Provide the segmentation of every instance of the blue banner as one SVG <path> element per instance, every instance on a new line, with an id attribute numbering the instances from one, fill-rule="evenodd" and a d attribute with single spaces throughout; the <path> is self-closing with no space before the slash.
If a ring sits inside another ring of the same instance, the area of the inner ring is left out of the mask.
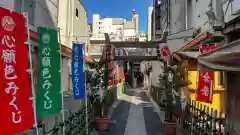
<path id="1" fill-rule="evenodd" d="M 74 95 L 74 99 L 84 99 L 85 97 L 85 80 L 84 57 L 84 44 L 79 44 L 73 43 L 72 50 L 72 84 Z"/>

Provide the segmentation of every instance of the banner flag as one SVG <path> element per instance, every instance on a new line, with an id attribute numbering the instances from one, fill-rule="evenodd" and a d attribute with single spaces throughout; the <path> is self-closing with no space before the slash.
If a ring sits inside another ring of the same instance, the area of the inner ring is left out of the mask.
<path id="1" fill-rule="evenodd" d="M 85 79 L 84 56 L 84 44 L 79 44 L 73 43 L 72 50 L 72 82 L 73 89 L 74 99 L 84 99 L 85 97 Z"/>
<path id="2" fill-rule="evenodd" d="M 60 62 L 60 57 L 58 40 L 57 35 L 57 30 L 40 27 L 38 27 L 38 77 L 37 81 L 36 100 L 36 109 L 37 117 L 40 118 L 46 116 L 55 114 L 61 111 L 62 107 L 62 102 L 61 95 L 60 90 L 61 92 L 61 83 Z"/>
<path id="3" fill-rule="evenodd" d="M 25 20 L 24 16 L 18 13 L 8 10 L 9 9 L 0 8 L 0 23 L 1 21 L 0 30 L 0 70 L 1 74 L 0 81 L 0 109 L 1 107 L 0 116 L 0 135 L 11 135 L 16 134 L 28 129 L 32 128 L 34 124 L 34 119 L 33 104 L 30 99 L 31 95 L 30 80 L 30 76 L 28 72 L 28 48 L 25 44 L 26 40 L 26 31 Z"/>
<path id="4" fill-rule="evenodd" d="M 198 82 L 197 97 L 197 101 L 205 102 L 208 103 L 212 103 L 213 92 L 214 84 L 214 72 L 199 72 L 198 75 Z"/>

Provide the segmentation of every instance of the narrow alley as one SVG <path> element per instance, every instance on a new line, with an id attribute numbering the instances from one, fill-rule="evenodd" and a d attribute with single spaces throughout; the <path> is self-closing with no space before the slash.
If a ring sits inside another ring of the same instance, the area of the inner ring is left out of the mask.
<path id="1" fill-rule="evenodd" d="M 239 96 L 240 62 L 240 0 L 92 0 L 0 0 L 0 58 L 0 135 L 240 135 L 240 100 Z"/>
<path id="2" fill-rule="evenodd" d="M 164 135 L 164 125 L 162 124 L 160 119 L 154 107 L 146 93 L 146 90 L 138 89 L 128 89 L 123 96 L 119 98 L 119 100 L 115 103 L 113 111 L 111 117 L 110 125 L 109 126 L 109 130 L 105 132 L 101 132 L 100 135 Z"/>

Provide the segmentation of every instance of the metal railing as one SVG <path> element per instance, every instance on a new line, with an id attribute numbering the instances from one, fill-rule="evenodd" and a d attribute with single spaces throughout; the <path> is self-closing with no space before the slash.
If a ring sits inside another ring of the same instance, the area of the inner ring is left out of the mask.
<path id="1" fill-rule="evenodd" d="M 186 135 L 229 135 L 232 133 L 229 133 L 230 131 L 227 132 L 225 117 L 224 113 L 216 110 L 200 103 L 194 100 L 190 100 L 192 101 L 189 101 L 185 109 L 183 110 L 182 115 L 179 116 L 179 114 L 175 115 L 178 123 L 178 128 L 183 131 Z M 159 89 L 153 87 L 151 90 L 151 95 L 153 99 L 161 108 L 166 109 L 165 98 L 163 92 L 159 91 Z"/>
<path id="2" fill-rule="evenodd" d="M 224 135 L 225 129 L 225 117 L 223 113 L 213 109 L 208 106 L 201 104 L 195 101 L 190 101 L 190 102 L 186 107 L 186 108 L 183 113 L 183 116 L 179 118 L 178 119 L 181 125 L 183 130 L 190 135 L 190 134 L 199 135 Z"/>
<path id="3" fill-rule="evenodd" d="M 63 121 L 65 122 L 56 123 L 51 130 L 47 131 L 45 129 L 45 124 L 43 123 L 38 126 L 41 130 L 42 128 L 42 135 L 64 135 L 62 134 L 69 135 L 88 135 L 92 130 L 93 132 L 95 121 L 94 114 L 93 110 L 92 105 L 89 105 L 87 109 L 85 108 L 82 109 L 77 112 L 73 113 L 72 112 L 70 109 L 69 112 L 70 115 L 67 120 Z M 86 119 L 86 115 L 87 114 L 88 119 L 88 123 L 87 125 Z M 86 132 L 89 131 L 89 133 Z"/>

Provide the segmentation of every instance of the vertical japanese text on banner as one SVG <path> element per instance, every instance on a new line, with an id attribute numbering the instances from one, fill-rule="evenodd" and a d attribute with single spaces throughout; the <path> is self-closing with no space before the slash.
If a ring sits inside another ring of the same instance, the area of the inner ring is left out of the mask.
<path id="1" fill-rule="evenodd" d="M 20 108 L 16 103 L 15 101 L 17 100 L 17 93 L 19 89 L 15 81 L 16 81 L 17 77 L 15 70 L 16 68 L 16 53 L 15 40 L 14 36 L 4 35 L 2 39 L 1 38 L 1 42 L 3 46 L 2 56 L 4 65 L 4 75 L 7 85 L 8 86 L 4 88 L 5 91 L 8 96 L 11 96 L 11 101 L 9 102 L 9 106 L 11 106 L 12 110 L 12 122 L 16 124 L 21 122 L 22 120 L 21 112 L 22 114 L 22 112 Z"/>
<path id="2" fill-rule="evenodd" d="M 52 76 L 50 71 L 51 65 L 51 55 L 50 57 L 51 52 L 51 48 L 47 47 L 44 47 L 42 51 L 42 53 L 43 57 L 41 63 L 42 61 L 43 68 L 42 72 L 42 76 L 44 80 L 43 81 L 42 87 L 44 90 L 44 98 L 45 96 L 44 105 L 44 109 L 48 109 L 47 110 L 52 108 L 52 101 L 49 95 L 49 90 L 51 89 L 52 85 L 51 78 Z"/>

